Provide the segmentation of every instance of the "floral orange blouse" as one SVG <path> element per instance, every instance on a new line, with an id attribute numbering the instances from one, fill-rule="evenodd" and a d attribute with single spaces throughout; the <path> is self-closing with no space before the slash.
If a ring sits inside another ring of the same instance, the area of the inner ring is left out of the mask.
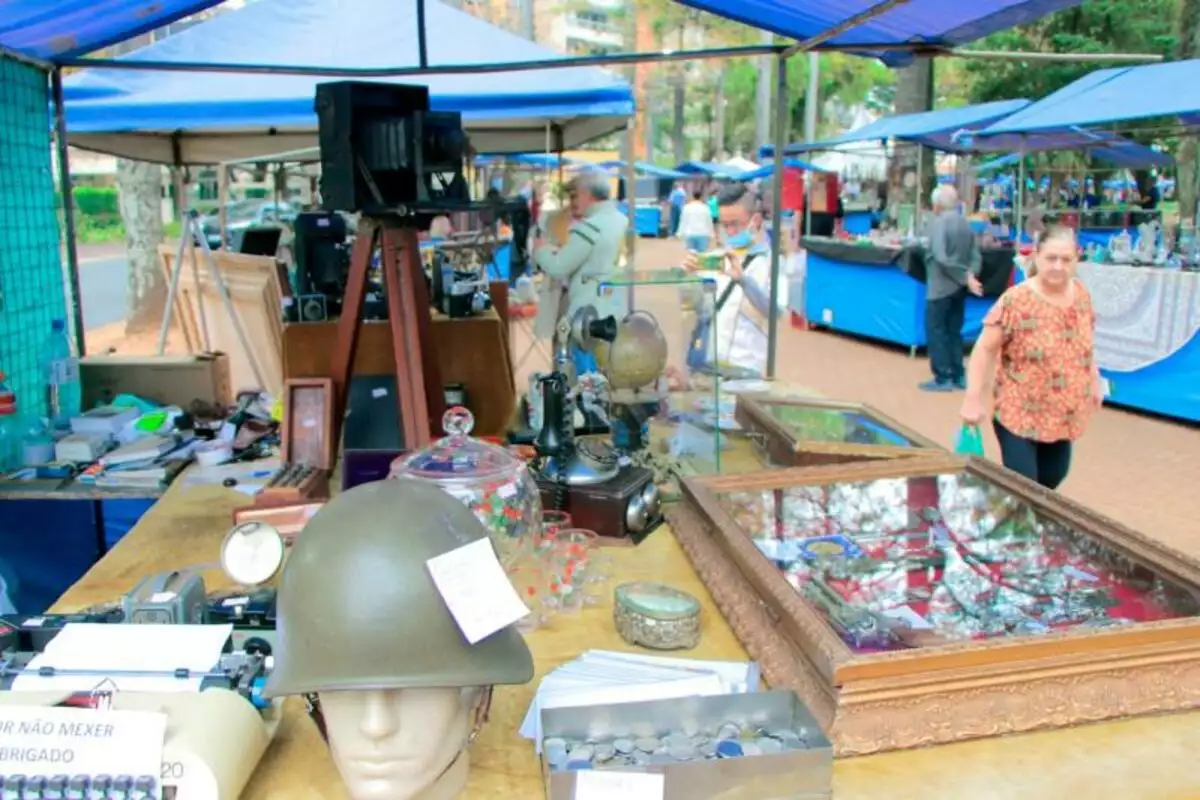
<path id="1" fill-rule="evenodd" d="M 1078 280 L 1074 284 L 1074 301 L 1070 307 L 1059 307 L 1037 294 L 1026 282 L 1007 289 L 985 317 L 984 324 L 998 327 L 1003 336 L 995 388 L 995 416 L 1003 426 L 1016 435 L 1039 442 L 1074 441 L 1082 435 L 1094 409 L 1094 338 L 1095 316 L 1090 297 L 1085 287 Z"/>

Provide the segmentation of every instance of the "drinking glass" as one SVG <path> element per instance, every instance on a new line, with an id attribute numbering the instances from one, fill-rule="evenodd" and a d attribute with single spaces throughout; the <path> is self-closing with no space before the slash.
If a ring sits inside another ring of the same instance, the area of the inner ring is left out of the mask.
<path id="1" fill-rule="evenodd" d="M 594 531 L 577 528 L 567 528 L 558 531 L 549 541 L 549 557 L 563 583 L 573 587 L 583 605 L 595 605 L 601 601 L 597 584 L 604 579 L 599 567 L 602 562 L 599 556 L 599 537 Z"/>
<path id="2" fill-rule="evenodd" d="M 523 633 L 527 633 L 545 624 L 557 609 L 559 603 L 554 591 L 557 587 L 557 580 L 553 577 L 540 560 L 530 559 L 523 559 L 506 569 L 508 577 L 521 599 L 530 610 L 530 614 L 515 623 L 517 629 Z"/>
<path id="3" fill-rule="evenodd" d="M 571 517 L 567 512 L 552 509 L 548 509 L 543 511 L 541 523 L 540 541 L 544 544 L 547 540 L 555 535 L 559 530 L 572 528 L 572 522 Z"/>

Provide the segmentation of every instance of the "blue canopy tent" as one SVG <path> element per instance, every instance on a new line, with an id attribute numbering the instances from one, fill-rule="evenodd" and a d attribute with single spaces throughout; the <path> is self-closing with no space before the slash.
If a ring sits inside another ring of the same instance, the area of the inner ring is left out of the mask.
<path id="1" fill-rule="evenodd" d="M 687 173 L 663 167 L 647 162 L 638 161 L 633 164 L 634 173 L 665 180 L 678 180 L 693 177 Z M 618 160 L 601 162 L 596 166 L 611 170 L 626 170 L 626 162 Z"/>
<path id="2" fill-rule="evenodd" d="M 84 148 L 164 163 L 213 163 L 302 150 L 316 144 L 315 85 L 327 79 L 302 75 L 213 73 L 200 78 L 184 72 L 105 69 L 86 69 L 63 81 L 70 143 Z M 315 68 L 393 66 L 398 63 L 419 64 L 417 4 L 381 0 L 360 0 L 351 14 L 336 0 L 259 0 L 125 56 L 121 61 L 197 63 L 219 56 L 222 63 L 307 65 Z M 462 74 L 434 74 L 384 80 L 429 86 L 434 109 L 460 111 L 476 150 L 486 153 L 522 153 L 567 149 L 623 128 L 634 107 L 631 89 L 623 79 L 596 67 L 501 72 L 489 80 Z M 435 0 L 425 0 L 424 15 L 429 64 L 560 60 L 559 54 Z"/>
<path id="3" fill-rule="evenodd" d="M 143 34 L 218 4 L 223 0 L 53 0 L 0 0 L 0 47 L 28 57 L 49 61 L 80 56 Z"/>
<path id="4" fill-rule="evenodd" d="M 725 177 L 733 177 L 729 169 L 723 165 L 712 162 L 694 161 L 689 161 L 681 164 L 676 167 L 676 171 L 692 176 Z"/>
<path id="5" fill-rule="evenodd" d="M 1025 135 L 1104 125 L 1117 122 L 1160 117 L 1178 117 L 1186 127 L 1200 122 L 1200 59 L 1095 71 L 979 132 L 980 140 L 989 140 L 999 136 Z"/>
<path id="6" fill-rule="evenodd" d="M 744 182 L 772 177 L 775 169 L 773 164 L 767 164 L 755 169 L 734 176 L 734 179 L 740 182 Z M 828 172 L 822 168 L 803 160 L 784 157 L 784 167 L 812 172 Z"/>
<path id="7" fill-rule="evenodd" d="M 553 169 L 558 167 L 560 163 L 565 166 L 577 164 L 577 160 L 551 153 L 523 153 L 500 156 L 484 155 L 477 156 L 473 162 L 476 167 L 489 166 L 501 162 L 540 169 Z"/>

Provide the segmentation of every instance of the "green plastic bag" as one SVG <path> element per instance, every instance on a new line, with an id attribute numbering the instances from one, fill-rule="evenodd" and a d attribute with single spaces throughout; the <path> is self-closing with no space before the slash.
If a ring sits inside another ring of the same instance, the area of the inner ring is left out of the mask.
<path id="1" fill-rule="evenodd" d="M 954 450 L 956 455 L 982 457 L 984 453 L 982 434 L 978 426 L 964 423 L 958 434 Z"/>

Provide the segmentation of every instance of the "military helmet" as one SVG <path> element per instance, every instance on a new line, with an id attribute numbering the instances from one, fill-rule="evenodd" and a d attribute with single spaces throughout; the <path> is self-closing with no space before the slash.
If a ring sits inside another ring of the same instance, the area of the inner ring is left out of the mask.
<path id="1" fill-rule="evenodd" d="M 263 692 L 269 697 L 327 691 L 479 686 L 527 683 L 534 675 L 531 655 L 521 635 L 510 626 L 471 646 L 441 598 L 426 566 L 427 560 L 488 536 L 484 525 L 456 498 L 431 485 L 409 480 L 390 480 L 361 485 L 336 496 L 309 521 L 293 547 L 283 571 L 277 598 L 277 630 L 276 665 Z"/>

